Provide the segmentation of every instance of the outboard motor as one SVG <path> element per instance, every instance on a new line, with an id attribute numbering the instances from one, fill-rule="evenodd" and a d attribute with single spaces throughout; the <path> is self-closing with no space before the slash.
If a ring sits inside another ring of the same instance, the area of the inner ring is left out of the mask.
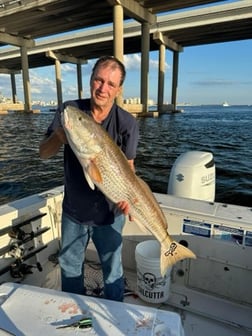
<path id="1" fill-rule="evenodd" d="M 200 151 L 188 151 L 188 152 L 181 154 L 176 160 L 171 170 L 168 186 L 168 194 L 171 194 L 180 197 L 202 200 L 209 201 L 213 202 L 215 198 L 215 166 L 214 159 L 212 153 Z"/>

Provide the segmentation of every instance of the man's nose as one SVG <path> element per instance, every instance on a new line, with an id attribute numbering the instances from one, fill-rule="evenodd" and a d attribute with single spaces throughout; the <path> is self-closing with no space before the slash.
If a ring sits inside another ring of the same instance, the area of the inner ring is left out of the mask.
<path id="1" fill-rule="evenodd" d="M 99 86 L 99 88 L 101 91 L 105 91 L 108 87 L 108 83 L 104 82 L 101 82 Z"/>
<path id="2" fill-rule="evenodd" d="M 102 90 L 104 86 L 104 83 L 102 82 L 97 83 L 99 84 L 98 87 L 101 91 Z"/>

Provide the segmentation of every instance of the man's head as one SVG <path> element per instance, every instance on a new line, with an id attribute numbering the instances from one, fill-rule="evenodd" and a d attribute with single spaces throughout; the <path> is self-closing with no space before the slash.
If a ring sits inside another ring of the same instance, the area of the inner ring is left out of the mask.
<path id="1" fill-rule="evenodd" d="M 122 90 L 122 86 L 125 79 L 126 74 L 124 65 L 116 58 L 111 56 L 103 56 L 96 62 L 93 68 L 90 80 L 91 99 L 94 106 L 101 108 L 110 108 L 113 103 L 115 98 L 120 94 Z"/>
<path id="2" fill-rule="evenodd" d="M 96 62 L 92 70 L 91 79 L 92 81 L 92 78 L 94 75 L 98 67 L 99 69 L 100 65 L 101 67 L 105 67 L 109 66 L 112 69 L 118 68 L 119 69 L 121 73 L 120 86 L 122 86 L 124 82 L 126 75 L 126 71 L 124 65 L 120 60 L 115 57 L 111 56 L 101 56 Z"/>

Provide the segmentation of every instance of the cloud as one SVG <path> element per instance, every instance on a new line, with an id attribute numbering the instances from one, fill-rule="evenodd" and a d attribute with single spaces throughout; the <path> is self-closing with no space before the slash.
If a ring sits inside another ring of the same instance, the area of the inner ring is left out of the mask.
<path id="1" fill-rule="evenodd" d="M 63 89 L 63 94 L 69 97 L 76 97 L 77 95 L 77 90 L 76 86 L 72 85 L 70 85 L 64 88 Z"/>
<path id="2" fill-rule="evenodd" d="M 139 70 L 141 67 L 141 58 L 139 54 L 135 54 L 131 55 L 124 55 L 124 63 L 126 70 Z"/>
<path id="3" fill-rule="evenodd" d="M 124 55 L 124 64 L 127 71 L 134 70 L 138 70 L 138 72 L 141 68 L 141 54 L 132 54 L 130 55 Z M 150 70 L 155 70 L 159 68 L 159 61 L 155 59 L 150 58 L 149 61 L 149 66 Z M 165 70 L 167 70 L 171 68 L 171 67 L 169 64 L 165 63 Z"/>
<path id="4" fill-rule="evenodd" d="M 43 86 L 54 85 L 55 87 L 55 80 L 53 77 L 52 79 L 46 76 L 39 74 L 37 74 L 37 72 L 30 71 L 30 81 L 31 85 L 39 86 Z"/>
<path id="5" fill-rule="evenodd" d="M 76 65 L 72 64 L 63 63 L 62 65 L 61 63 L 61 69 L 63 72 L 72 73 L 76 73 Z"/>
<path id="6" fill-rule="evenodd" d="M 237 85 L 237 83 L 236 82 L 231 80 L 217 79 L 213 79 L 211 80 L 201 80 L 193 82 L 194 85 L 201 86 L 218 86 L 235 85 L 233 84 Z"/>
<path id="7" fill-rule="evenodd" d="M 43 75 L 45 73 L 38 73 L 35 69 L 34 71 L 30 71 L 30 81 L 31 87 L 32 99 L 41 99 L 45 96 L 50 95 L 56 92 L 56 89 L 55 80 L 53 77 L 51 78 L 47 76 Z M 51 74 L 52 75 L 53 74 L 47 71 L 47 73 Z"/>
<path id="8" fill-rule="evenodd" d="M 33 87 L 35 86 L 31 87 L 31 93 L 34 94 L 41 94 L 42 93 L 42 89 L 37 87 Z"/>
<path id="9" fill-rule="evenodd" d="M 6 78 L 10 78 L 10 75 L 8 74 L 0 74 L 0 80 L 3 80 L 1 79 L 5 80 Z"/>
<path id="10" fill-rule="evenodd" d="M 192 82 L 193 85 L 198 86 L 229 86 L 248 85 L 252 85 L 252 81 L 241 81 L 237 80 L 221 79 L 211 79 L 207 80 L 200 80 Z"/>
<path id="11" fill-rule="evenodd" d="M 11 95 L 11 88 L 10 75 L 6 74 L 0 74 L 0 95 L 9 96 Z"/>

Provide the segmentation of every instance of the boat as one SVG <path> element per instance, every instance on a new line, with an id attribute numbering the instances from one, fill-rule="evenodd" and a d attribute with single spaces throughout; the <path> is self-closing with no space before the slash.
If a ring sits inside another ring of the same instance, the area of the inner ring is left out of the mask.
<path id="1" fill-rule="evenodd" d="M 225 107 L 229 107 L 230 106 L 228 102 L 226 101 L 222 103 L 222 106 Z"/>
<path id="2" fill-rule="evenodd" d="M 57 261 L 57 257 L 60 246 L 60 227 L 63 186 L 17 200 L 0 206 L 0 334 L 7 335 L 79 335 L 147 335 L 210 336 L 214 335 L 229 336 L 252 335 L 252 257 L 252 208 L 215 202 L 213 196 L 215 171 L 212 157 L 207 153 L 187 152 L 174 163 L 170 176 L 168 194 L 154 193 L 168 221 L 168 231 L 176 240 L 187 246 L 196 254 L 197 258 L 183 260 L 174 265 L 165 279 L 160 279 L 150 266 L 149 272 L 143 273 L 143 265 L 137 259 L 137 251 L 140 244 L 145 243 L 150 247 L 155 238 L 149 233 L 144 232 L 127 220 L 123 235 L 123 263 L 125 271 L 126 292 L 124 302 L 113 302 L 102 298 L 102 288 L 101 271 L 96 252 L 91 241 L 88 246 L 85 270 L 85 276 L 89 295 L 83 296 L 60 292 L 60 273 Z M 74 322 L 74 318 L 80 319 L 83 314 L 88 318 L 88 328 L 83 330 L 57 328 Z M 188 174 L 188 163 L 199 169 L 199 160 L 202 164 L 202 174 L 193 170 Z M 186 180 L 186 175 L 192 184 L 186 188 L 180 188 L 180 182 Z M 167 297 L 162 291 L 163 283 L 168 291 Z M 203 197 L 197 195 L 200 185 Z M 197 194 L 190 194 L 188 190 L 195 190 Z M 195 183 L 193 176 L 201 177 Z M 186 194 L 181 193 L 186 189 Z"/>

